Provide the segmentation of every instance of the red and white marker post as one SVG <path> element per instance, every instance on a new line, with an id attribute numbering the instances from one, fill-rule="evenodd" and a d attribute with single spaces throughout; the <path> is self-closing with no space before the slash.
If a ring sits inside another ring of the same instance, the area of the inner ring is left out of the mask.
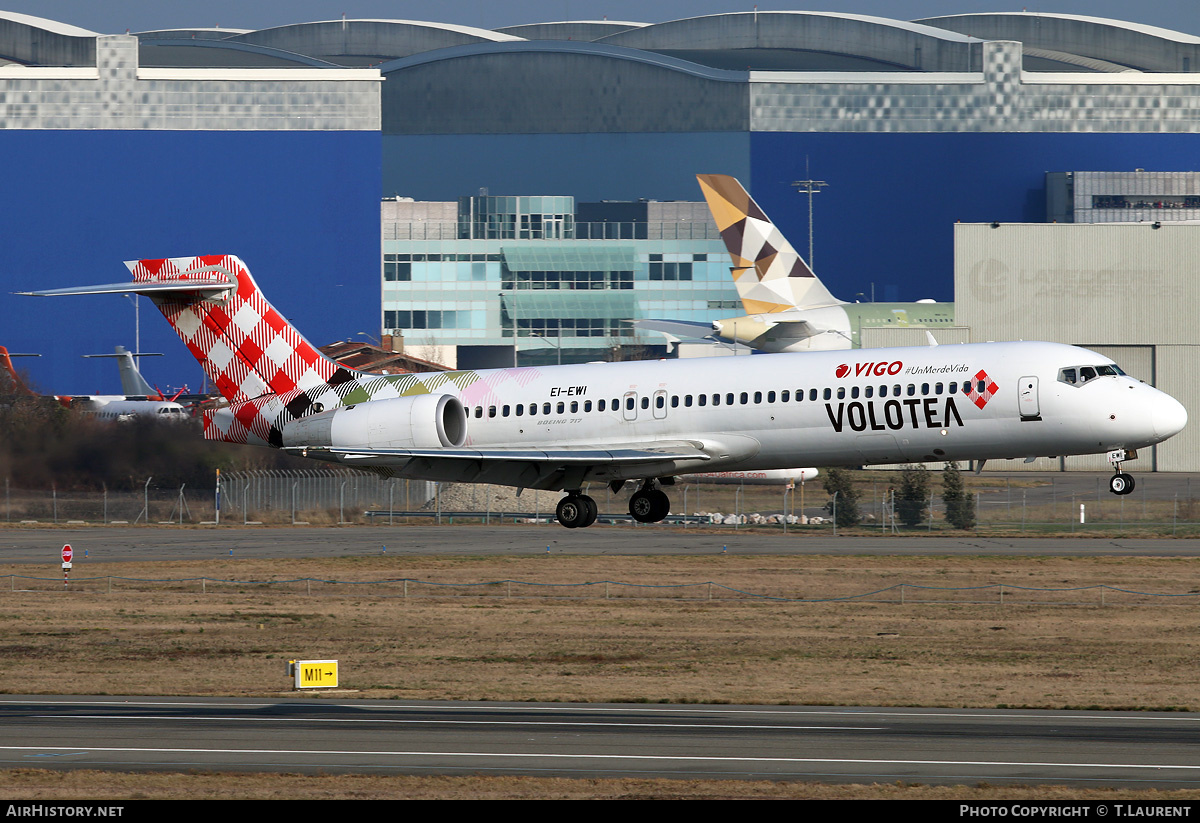
<path id="1" fill-rule="evenodd" d="M 64 590 L 68 585 L 68 581 L 69 571 L 72 566 L 73 551 L 70 544 L 64 544 L 61 551 L 62 563 L 62 568 L 64 572 Z"/>

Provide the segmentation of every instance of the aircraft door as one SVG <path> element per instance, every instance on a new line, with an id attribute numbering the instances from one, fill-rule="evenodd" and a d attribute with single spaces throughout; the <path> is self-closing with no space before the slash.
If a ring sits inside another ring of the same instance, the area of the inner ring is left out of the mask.
<path id="1" fill-rule="evenodd" d="M 1038 380 L 1038 376 L 1022 376 L 1019 381 L 1018 387 L 1019 391 L 1018 403 L 1021 420 L 1040 420 L 1040 408 Z"/>
<path id="2" fill-rule="evenodd" d="M 622 405 L 623 419 L 629 421 L 636 420 L 637 416 L 637 392 L 626 392 L 623 398 Z"/>
<path id="3" fill-rule="evenodd" d="M 658 390 L 653 394 L 652 407 L 653 417 L 656 419 L 664 419 L 667 415 L 667 392 L 664 390 Z"/>

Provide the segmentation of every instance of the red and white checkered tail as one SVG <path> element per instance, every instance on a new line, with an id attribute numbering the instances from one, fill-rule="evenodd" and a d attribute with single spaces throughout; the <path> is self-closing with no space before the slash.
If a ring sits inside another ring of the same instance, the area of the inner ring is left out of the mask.
<path id="1" fill-rule="evenodd" d="M 157 305 L 206 372 L 210 380 L 230 403 L 239 403 L 265 395 L 307 389 L 327 383 L 340 367 L 306 340 L 265 298 L 242 261 L 234 255 L 216 255 L 126 262 L 136 282 L 164 285 L 163 292 L 143 291 Z M 196 290 L 185 290 L 196 283 Z"/>

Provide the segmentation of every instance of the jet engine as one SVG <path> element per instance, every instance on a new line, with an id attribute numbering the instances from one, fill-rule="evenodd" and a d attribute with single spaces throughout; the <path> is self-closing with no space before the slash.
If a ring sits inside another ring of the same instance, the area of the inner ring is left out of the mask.
<path id="1" fill-rule="evenodd" d="M 337 448 L 361 449 L 458 447 L 465 443 L 467 430 L 467 414 L 458 397 L 446 394 L 425 394 L 406 397 L 370 401 L 312 415 L 286 425 L 282 431 L 283 446 L 325 446 Z"/>

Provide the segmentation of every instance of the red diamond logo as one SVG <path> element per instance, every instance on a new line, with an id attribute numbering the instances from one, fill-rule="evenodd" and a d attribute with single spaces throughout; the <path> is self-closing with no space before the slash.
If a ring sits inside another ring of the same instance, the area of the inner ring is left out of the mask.
<path id="1" fill-rule="evenodd" d="M 964 394 L 981 410 L 998 390 L 998 386 L 992 381 L 984 370 L 980 370 L 969 384 L 971 388 Z"/>

